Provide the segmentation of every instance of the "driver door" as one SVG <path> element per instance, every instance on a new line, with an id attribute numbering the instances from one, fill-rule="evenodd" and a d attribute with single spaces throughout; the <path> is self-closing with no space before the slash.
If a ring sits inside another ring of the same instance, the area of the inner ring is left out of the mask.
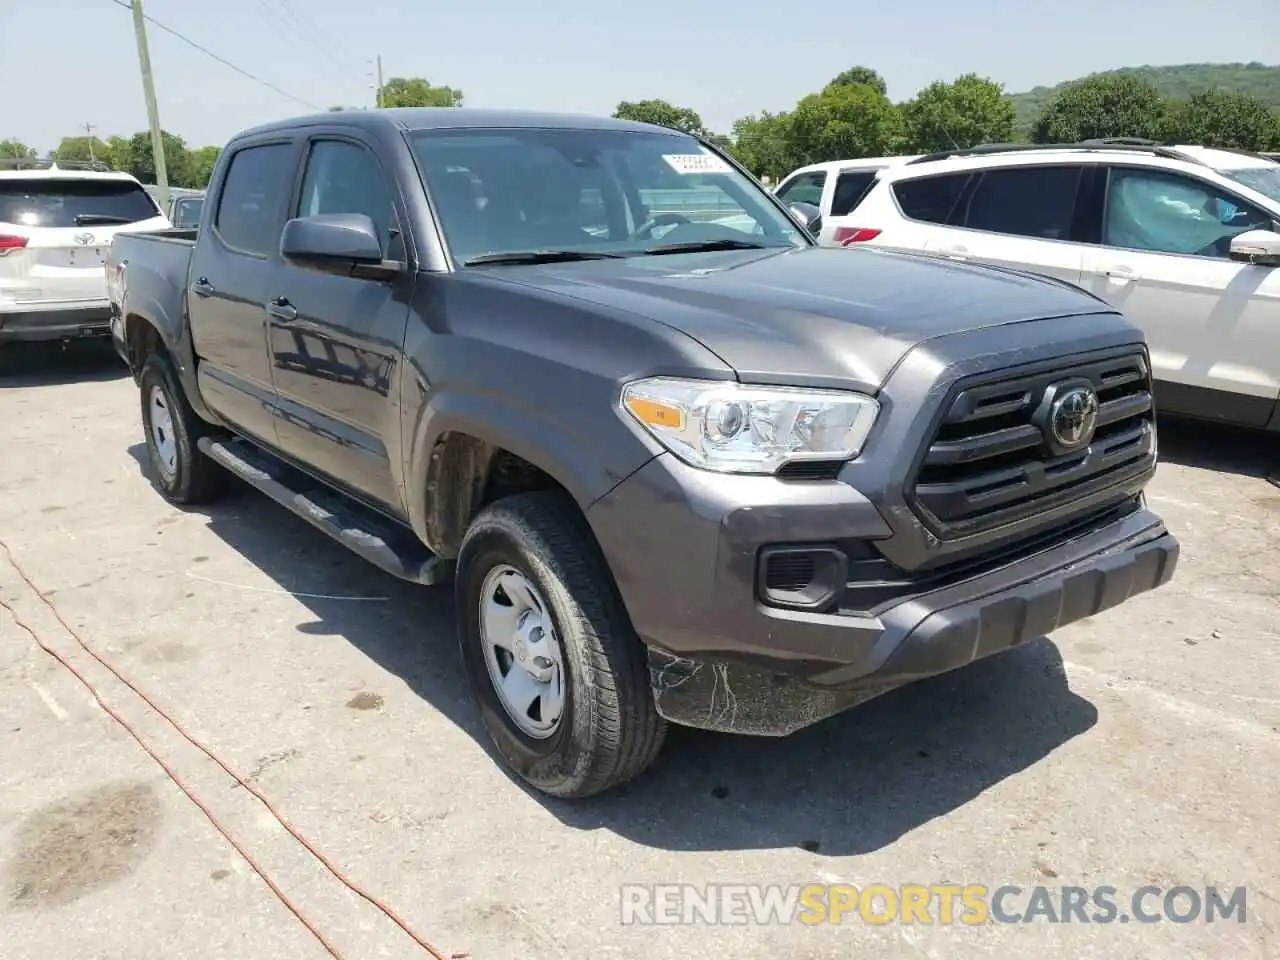
<path id="1" fill-rule="evenodd" d="M 1228 250 L 1230 238 L 1249 229 L 1272 229 L 1271 217 L 1211 183 L 1186 175 L 1157 169 L 1115 166 L 1109 172 L 1101 245 L 1085 247 L 1083 284 L 1119 309 L 1146 333 L 1162 410 L 1221 419 L 1262 427 L 1269 419 L 1280 396 L 1280 350 L 1276 346 L 1280 324 L 1280 269 L 1231 261 Z"/>

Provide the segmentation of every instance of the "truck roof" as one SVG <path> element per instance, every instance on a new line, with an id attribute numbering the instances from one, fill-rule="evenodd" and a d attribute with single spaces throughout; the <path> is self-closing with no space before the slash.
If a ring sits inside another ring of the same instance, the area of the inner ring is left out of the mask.
<path id="1" fill-rule="evenodd" d="M 338 123 L 368 130 L 384 129 L 389 126 L 404 131 L 443 129 L 507 127 L 516 128 L 631 130 L 638 132 L 672 131 L 666 128 L 644 123 L 614 118 L 545 112 L 457 107 L 437 107 L 433 108 L 389 108 L 373 110 L 344 110 L 304 116 L 271 122 L 244 131 L 235 138 L 287 130 L 313 125 Z"/>

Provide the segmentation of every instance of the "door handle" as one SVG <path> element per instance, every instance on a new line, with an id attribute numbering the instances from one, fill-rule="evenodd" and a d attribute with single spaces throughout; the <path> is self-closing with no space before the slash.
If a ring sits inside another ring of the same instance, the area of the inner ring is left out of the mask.
<path id="1" fill-rule="evenodd" d="M 279 297 L 267 303 L 267 312 L 274 318 L 283 322 L 292 322 L 297 318 L 298 312 L 296 308 L 284 297 Z"/>
<path id="2" fill-rule="evenodd" d="M 1126 283 L 1138 280 L 1139 278 L 1137 274 L 1132 268 L 1121 265 L 1106 268 L 1103 272 L 1105 277 L 1110 280 L 1120 283 Z"/>
<path id="3" fill-rule="evenodd" d="M 192 292 L 201 297 L 207 297 L 211 296 L 216 292 L 214 287 L 206 278 L 201 277 L 192 284 Z"/>

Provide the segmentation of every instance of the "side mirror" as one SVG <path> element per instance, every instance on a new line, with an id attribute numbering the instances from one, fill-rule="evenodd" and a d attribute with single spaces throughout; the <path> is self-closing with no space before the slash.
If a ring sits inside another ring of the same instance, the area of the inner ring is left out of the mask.
<path id="1" fill-rule="evenodd" d="M 1229 255 L 1232 260 L 1261 266 L 1275 267 L 1280 265 L 1280 233 L 1264 230 L 1250 230 L 1237 235 L 1230 240 Z"/>
<path id="2" fill-rule="evenodd" d="M 299 266 L 346 276 L 359 275 L 368 276 L 398 272 L 384 262 L 381 240 L 374 222 L 367 214 L 346 213 L 318 215 L 291 219 L 284 226 L 280 249 L 283 258 Z"/>
<path id="3" fill-rule="evenodd" d="M 816 237 L 820 233 L 822 225 L 822 216 L 820 208 L 815 205 L 803 202 L 796 202 L 789 206 L 790 211 L 805 225 L 808 231 Z"/>

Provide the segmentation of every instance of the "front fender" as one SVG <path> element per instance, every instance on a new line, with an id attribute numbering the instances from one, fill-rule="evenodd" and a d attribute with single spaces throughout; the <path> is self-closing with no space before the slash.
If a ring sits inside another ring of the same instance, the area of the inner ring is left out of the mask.
<path id="1" fill-rule="evenodd" d="M 538 468 L 564 488 L 584 510 L 660 452 L 624 426 L 612 409 L 601 410 L 588 404 L 581 408 L 581 419 L 572 424 L 557 420 L 525 398 L 444 389 L 418 408 L 407 450 L 408 505 L 411 524 L 422 540 L 443 557 L 453 556 L 496 454 L 505 450 Z M 459 514 L 444 526 L 432 520 L 432 499 L 448 497 L 448 510 Z"/>

